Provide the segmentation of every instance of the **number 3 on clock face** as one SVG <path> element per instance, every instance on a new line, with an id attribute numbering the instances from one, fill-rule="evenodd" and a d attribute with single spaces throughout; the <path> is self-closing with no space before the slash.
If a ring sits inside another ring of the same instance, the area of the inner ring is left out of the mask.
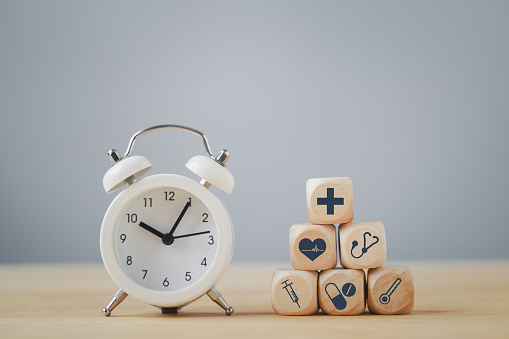
<path id="1" fill-rule="evenodd" d="M 209 264 L 213 262 L 216 250 L 217 228 L 210 211 L 199 198 L 181 189 L 169 187 L 164 187 L 150 191 L 135 199 L 126 209 L 123 216 L 118 222 L 115 245 L 118 260 L 126 274 L 139 284 L 152 290 L 167 291 L 180 290 L 190 285 L 205 273 Z"/>
<path id="2" fill-rule="evenodd" d="M 151 304 L 165 306 L 179 305 L 193 300 L 207 291 L 223 275 L 231 260 L 233 235 L 229 216 L 219 200 L 206 188 L 191 179 L 177 175 L 163 174 L 143 179 L 127 188 L 115 198 L 105 216 L 101 233 L 101 250 L 106 267 L 113 278 L 127 293 Z"/>

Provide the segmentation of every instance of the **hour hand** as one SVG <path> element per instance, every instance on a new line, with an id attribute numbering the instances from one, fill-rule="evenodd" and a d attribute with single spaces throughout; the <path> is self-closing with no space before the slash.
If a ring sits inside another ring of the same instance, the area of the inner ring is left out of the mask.
<path id="1" fill-rule="evenodd" d="M 164 235 L 163 233 L 155 229 L 143 222 L 141 222 L 140 221 L 139 226 L 155 235 L 162 239 Z"/>

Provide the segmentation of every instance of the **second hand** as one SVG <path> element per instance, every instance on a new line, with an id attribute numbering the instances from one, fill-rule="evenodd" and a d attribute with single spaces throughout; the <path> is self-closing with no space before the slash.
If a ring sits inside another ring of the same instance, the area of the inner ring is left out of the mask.
<path id="1" fill-rule="evenodd" d="M 174 238 L 174 239 L 187 237 L 210 233 L 210 231 L 203 231 L 205 232 L 200 232 L 188 234 L 177 236 L 172 237 Z"/>

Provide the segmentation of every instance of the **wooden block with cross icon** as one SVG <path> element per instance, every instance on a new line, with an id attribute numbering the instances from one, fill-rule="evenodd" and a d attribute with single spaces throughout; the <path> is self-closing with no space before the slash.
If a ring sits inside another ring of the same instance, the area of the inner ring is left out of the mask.
<path id="1" fill-rule="evenodd" d="M 365 309 L 365 274 L 363 270 L 337 268 L 319 272 L 318 284 L 318 295 L 319 305 L 323 312 L 332 315 L 355 315 L 363 313 Z"/>
<path id="2" fill-rule="evenodd" d="M 413 275 L 409 267 L 402 266 L 386 266 L 379 268 L 369 269 L 367 278 L 368 292 L 368 296 L 367 300 L 369 309 L 372 313 L 381 314 L 406 314 L 412 311 L 414 304 L 414 286 Z"/>
<path id="3" fill-rule="evenodd" d="M 271 296 L 272 306 L 275 312 L 282 315 L 310 315 L 318 312 L 317 287 L 318 273 L 315 271 L 300 271 L 289 269 L 279 269 L 274 272 L 272 277 Z"/>
<path id="4" fill-rule="evenodd" d="M 306 184 L 307 205 L 308 217 L 310 223 L 315 224 L 328 224 L 347 223 L 352 221 L 354 217 L 352 182 L 350 178 L 346 177 L 337 177 L 335 178 L 323 178 L 309 179 Z"/>
<path id="5" fill-rule="evenodd" d="M 379 221 L 364 222 L 341 224 L 338 229 L 340 257 L 341 266 L 354 269 L 364 269 L 381 267 L 386 262 L 386 238 L 384 225 Z"/>
<path id="6" fill-rule="evenodd" d="M 324 270 L 334 268 L 337 263 L 336 229 L 334 225 L 295 224 L 290 229 L 289 241 L 291 265 L 298 270 Z"/>

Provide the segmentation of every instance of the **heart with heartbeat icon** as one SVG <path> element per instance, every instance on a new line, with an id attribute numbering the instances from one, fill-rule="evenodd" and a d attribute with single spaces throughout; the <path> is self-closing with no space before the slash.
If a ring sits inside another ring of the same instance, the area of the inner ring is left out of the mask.
<path id="1" fill-rule="evenodd" d="M 312 261 L 313 261 L 323 254 L 326 249 L 326 244 L 324 240 L 320 238 L 318 238 L 313 241 L 307 238 L 303 238 L 299 243 L 299 249 L 303 255 L 304 254 L 307 257 Z"/>

